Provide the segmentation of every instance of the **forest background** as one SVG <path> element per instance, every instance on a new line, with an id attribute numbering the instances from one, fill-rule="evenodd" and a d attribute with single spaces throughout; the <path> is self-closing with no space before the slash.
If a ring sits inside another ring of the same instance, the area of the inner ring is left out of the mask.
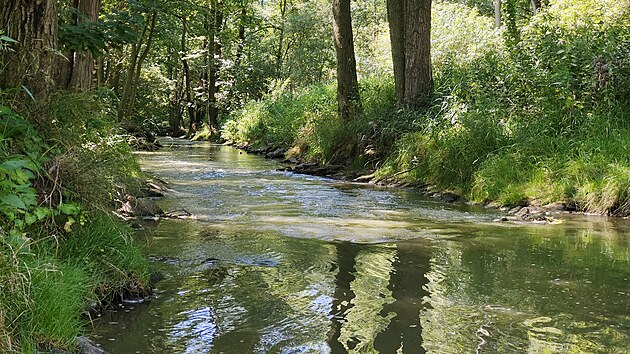
<path id="1" fill-rule="evenodd" d="M 628 1 L 596 0 L 455 0 L 451 1 L 319 0 L 177 0 L 173 1 L 53 0 L 3 0 L 0 9 L 0 155 L 0 352 L 31 352 L 53 348 L 72 348 L 85 323 L 86 303 L 102 303 L 131 294 L 140 296 L 148 291 L 148 267 L 130 229 L 110 215 L 128 194 L 141 195 L 144 179 L 132 154 L 132 147 L 151 145 L 152 135 L 168 135 L 228 142 L 256 148 L 272 146 L 288 149 L 287 156 L 325 164 L 339 164 L 358 174 L 375 171 L 374 180 L 395 180 L 455 193 L 466 200 L 498 206 L 561 203 L 567 209 L 626 217 L 630 212 L 630 9 Z"/>

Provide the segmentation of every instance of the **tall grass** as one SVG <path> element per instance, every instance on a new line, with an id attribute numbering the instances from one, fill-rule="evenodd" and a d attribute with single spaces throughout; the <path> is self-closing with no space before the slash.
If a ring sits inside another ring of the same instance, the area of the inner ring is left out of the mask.
<path id="1" fill-rule="evenodd" d="M 134 238 L 133 230 L 127 225 L 102 212 L 96 212 L 90 216 L 90 223 L 69 234 L 66 241 L 60 244 L 58 257 L 65 263 L 73 265 L 88 272 L 92 280 L 92 291 L 97 301 L 110 300 L 120 297 L 129 291 L 135 295 L 144 295 L 148 290 L 147 286 L 149 274 L 147 262 L 142 253 L 141 247 Z"/>
<path id="2" fill-rule="evenodd" d="M 33 339 L 40 347 L 57 348 L 72 348 L 76 337 L 82 333 L 86 319 L 81 318 L 85 305 L 85 300 L 89 292 L 89 285 L 92 280 L 84 269 L 63 263 L 57 264 L 55 259 L 44 259 L 39 261 L 30 268 L 32 276 L 31 283 L 29 310 L 25 315 L 22 331 L 24 339 L 31 339 L 22 342 L 26 344 Z"/>

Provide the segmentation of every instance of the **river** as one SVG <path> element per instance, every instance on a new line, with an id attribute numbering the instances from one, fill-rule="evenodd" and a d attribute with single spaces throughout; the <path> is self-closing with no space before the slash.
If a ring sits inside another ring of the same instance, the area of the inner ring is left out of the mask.
<path id="1" fill-rule="evenodd" d="M 410 191 L 382 188 L 276 171 L 280 164 L 224 146 L 169 139 L 169 147 L 156 152 L 139 153 L 142 169 L 170 183 L 173 192 L 159 202 L 165 211 L 183 209 L 196 215 L 196 220 L 162 220 L 140 235 L 153 268 L 165 275 L 152 299 L 142 304 L 127 304 L 96 322 L 90 336 L 111 353 L 456 353 L 627 352 L 630 344 L 630 225 L 628 220 L 565 215 L 557 226 L 493 222 L 501 213 L 463 204 L 444 204 Z"/>

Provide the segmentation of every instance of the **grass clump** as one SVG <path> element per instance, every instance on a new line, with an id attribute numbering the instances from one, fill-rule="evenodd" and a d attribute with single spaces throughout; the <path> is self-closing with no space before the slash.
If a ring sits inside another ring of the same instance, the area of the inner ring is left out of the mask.
<path id="1" fill-rule="evenodd" d="M 148 264 L 141 251 L 141 247 L 135 241 L 133 231 L 128 225 L 124 224 L 102 212 L 96 212 L 89 217 L 90 223 L 78 228 L 67 235 L 67 239 L 59 245 L 59 259 L 66 263 L 74 265 L 87 271 L 93 280 L 93 287 L 92 291 L 97 297 L 98 301 L 108 301 L 127 295 L 141 295 L 146 294 L 149 275 Z"/>
<path id="2" fill-rule="evenodd" d="M 92 280 L 85 270 L 68 264 L 60 263 L 54 259 L 43 259 L 28 267 L 31 272 L 30 299 L 29 308 L 25 315 L 23 327 L 23 342 L 27 348 L 31 339 L 39 346 L 45 348 L 73 348 L 76 337 L 82 333 L 86 321 L 82 316 L 85 306 L 85 300 L 89 293 L 89 285 Z"/>

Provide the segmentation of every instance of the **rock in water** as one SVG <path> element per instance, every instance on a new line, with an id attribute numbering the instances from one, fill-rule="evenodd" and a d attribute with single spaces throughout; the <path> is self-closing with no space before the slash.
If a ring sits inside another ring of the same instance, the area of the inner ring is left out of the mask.
<path id="1" fill-rule="evenodd" d="M 132 196 L 128 196 L 126 201 L 119 210 L 120 213 L 131 216 L 155 216 L 164 214 L 163 210 L 159 206 L 156 202 L 151 199 L 145 198 L 137 198 Z"/>
<path id="2" fill-rule="evenodd" d="M 108 354 L 108 353 L 99 347 L 86 337 L 80 336 L 81 337 L 77 337 L 76 341 L 77 349 L 81 352 L 79 353 L 88 354 Z"/>

